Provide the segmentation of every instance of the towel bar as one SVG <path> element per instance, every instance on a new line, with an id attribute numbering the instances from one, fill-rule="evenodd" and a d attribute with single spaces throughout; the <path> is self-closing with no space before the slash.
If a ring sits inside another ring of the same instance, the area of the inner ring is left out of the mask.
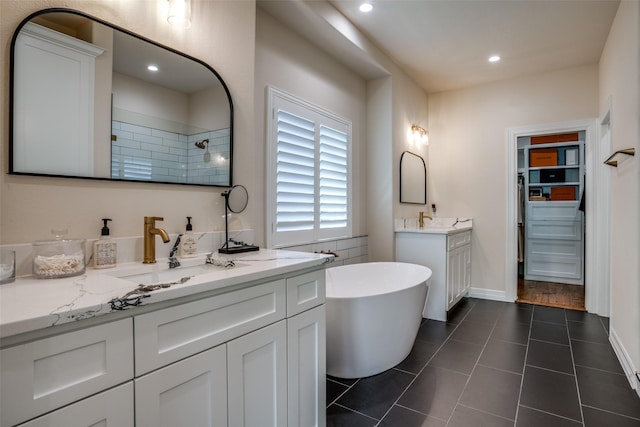
<path id="1" fill-rule="evenodd" d="M 604 161 L 604 164 L 611 165 L 609 166 L 617 167 L 618 165 L 618 161 L 612 159 L 618 154 L 624 154 L 632 156 L 636 155 L 635 154 L 635 148 L 626 148 L 628 149 L 623 149 L 615 151 L 608 159 Z"/>

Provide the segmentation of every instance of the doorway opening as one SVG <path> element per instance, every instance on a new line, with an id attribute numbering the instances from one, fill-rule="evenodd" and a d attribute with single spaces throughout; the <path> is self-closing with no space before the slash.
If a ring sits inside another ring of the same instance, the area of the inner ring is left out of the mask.
<path id="1" fill-rule="evenodd" d="M 583 309 L 599 314 L 603 305 L 600 288 L 608 285 L 600 279 L 604 267 L 600 254 L 601 240 L 607 237 L 601 232 L 606 229 L 597 199 L 603 189 L 599 182 L 603 177 L 603 170 L 601 166 L 597 119 L 588 119 L 507 129 L 508 172 L 507 187 L 507 253 L 515 254 L 513 258 L 505 264 L 506 282 L 506 299 L 513 301 L 518 301 L 518 283 L 520 278 L 521 289 L 525 291 L 527 285 L 535 286 L 539 282 L 545 282 L 546 289 L 535 291 L 548 300 L 539 302 L 546 305 L 554 304 L 552 287 L 554 283 L 570 286 L 581 286 L 584 293 Z M 579 132 L 578 149 L 561 144 L 574 141 L 555 142 L 556 154 L 545 160 L 545 152 L 535 153 L 535 170 L 525 170 L 524 155 L 530 156 L 531 149 L 544 148 L 554 148 L 531 143 L 531 137 Z M 521 246 L 526 250 L 526 241 L 518 238 L 526 223 L 518 227 L 520 194 L 530 202 L 529 219 L 537 221 L 529 231 L 528 237 L 540 238 L 529 250 L 529 255 L 535 254 L 529 276 L 525 278 L 525 262 L 519 263 Z M 575 243 L 549 247 L 544 245 L 544 238 L 582 236 L 579 244 Z M 545 206 L 555 221 L 567 221 L 557 223 L 545 222 Z M 560 281 L 544 275 L 553 274 L 564 276 Z M 565 297 L 555 294 L 556 303 L 560 305 Z M 523 137 L 528 139 L 526 144 L 517 142 Z M 577 210 L 583 200 L 583 211 Z M 526 185 L 521 193 L 519 184 Z M 572 169 L 560 173 L 557 169 Z M 529 145 L 529 150 L 524 150 L 523 145 Z M 561 187 L 555 190 L 551 192 L 551 187 Z M 577 161 L 582 165 L 572 165 Z M 570 300 L 576 297 L 566 296 Z"/>
<path id="2" fill-rule="evenodd" d="M 518 302 L 522 302 L 580 310 L 584 310 L 584 241 L 585 143 L 585 130 L 547 134 L 522 135 L 517 137 L 518 163 Z"/>

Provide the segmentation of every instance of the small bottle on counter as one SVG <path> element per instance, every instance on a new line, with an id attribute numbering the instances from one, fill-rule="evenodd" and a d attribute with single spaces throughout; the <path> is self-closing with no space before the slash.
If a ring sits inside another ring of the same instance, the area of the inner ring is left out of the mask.
<path id="1" fill-rule="evenodd" d="M 104 225 L 101 231 L 101 235 L 100 239 L 95 241 L 93 247 L 93 264 L 95 268 L 108 268 L 116 266 L 117 258 L 117 244 L 110 236 L 110 231 L 108 227 L 108 221 L 113 221 L 108 218 L 103 218 Z"/>
<path id="2" fill-rule="evenodd" d="M 188 222 L 187 222 L 185 234 L 181 238 L 178 256 L 184 258 L 197 256 L 197 241 L 192 231 L 191 217 L 186 217 Z"/>

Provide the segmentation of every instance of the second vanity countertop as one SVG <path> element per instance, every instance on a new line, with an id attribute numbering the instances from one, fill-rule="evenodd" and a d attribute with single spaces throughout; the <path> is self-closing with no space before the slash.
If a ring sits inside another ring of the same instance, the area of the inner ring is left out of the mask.
<path id="1" fill-rule="evenodd" d="M 56 279 L 17 278 L 15 282 L 0 286 L 0 339 L 6 337 L 116 312 L 136 308 L 122 303 L 123 297 L 139 286 L 135 281 L 120 278 L 141 271 L 151 271 L 154 267 L 165 270 L 168 262 L 160 259 L 157 264 L 127 263 L 112 269 L 87 269 L 85 274 L 73 277 Z M 140 301 L 140 306 L 166 301 L 276 276 L 312 268 L 316 268 L 333 261 L 333 256 L 313 253 L 261 249 L 258 251 L 232 255 L 214 254 L 213 258 L 221 261 L 232 260 L 236 263 L 233 268 L 213 267 L 211 272 L 195 275 L 185 282 L 148 292 Z M 201 256 L 180 261 L 186 266 L 205 265 L 205 254 Z M 137 295 L 126 299 L 134 302 Z"/>
<path id="2" fill-rule="evenodd" d="M 417 218 L 409 218 L 404 220 L 396 220 L 394 232 L 399 233 L 414 233 L 451 235 L 467 231 L 472 229 L 472 219 L 462 218 L 445 218 L 425 219 L 423 228 L 419 228 Z"/>

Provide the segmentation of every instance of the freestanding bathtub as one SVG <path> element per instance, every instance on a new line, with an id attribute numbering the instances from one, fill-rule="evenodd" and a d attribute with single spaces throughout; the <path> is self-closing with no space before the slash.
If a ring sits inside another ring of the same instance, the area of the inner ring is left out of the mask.
<path id="1" fill-rule="evenodd" d="M 408 263 L 381 262 L 357 264 L 333 267 L 326 270 L 326 298 L 327 374 L 340 378 L 359 378 L 374 375 L 389 369 L 401 362 L 410 353 L 420 325 L 428 291 L 427 281 L 431 276 L 431 270 L 426 267 Z"/>

